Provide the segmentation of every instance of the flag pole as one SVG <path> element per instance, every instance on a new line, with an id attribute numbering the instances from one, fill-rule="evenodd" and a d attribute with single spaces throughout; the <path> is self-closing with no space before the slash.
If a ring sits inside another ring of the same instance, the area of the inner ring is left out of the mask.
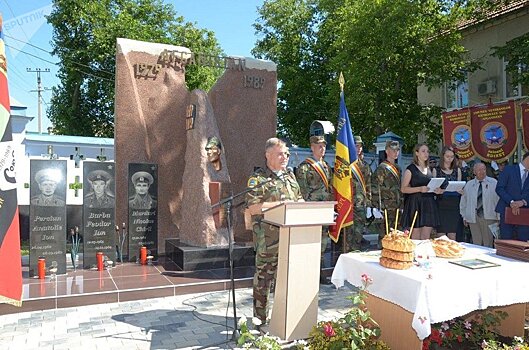
<path id="1" fill-rule="evenodd" d="M 347 253 L 346 233 L 346 229 L 344 228 L 341 229 L 342 245 L 342 251 L 344 254 Z M 339 78 L 340 92 L 342 93 L 344 92 L 345 78 L 344 80 L 343 72 L 340 72 Z"/>

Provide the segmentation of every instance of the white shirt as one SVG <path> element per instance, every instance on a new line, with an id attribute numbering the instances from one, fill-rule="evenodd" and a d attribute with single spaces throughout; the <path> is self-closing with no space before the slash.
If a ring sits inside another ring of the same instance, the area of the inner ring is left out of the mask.
<path id="1" fill-rule="evenodd" d="M 469 223 L 476 223 L 476 213 L 477 199 L 479 184 L 479 180 L 475 179 L 468 181 L 464 188 L 464 193 L 461 198 L 460 205 L 460 213 L 464 220 L 465 220 Z M 498 181 L 493 178 L 486 176 L 482 181 L 482 193 L 483 215 L 484 219 L 493 220 L 498 220 L 500 215 L 494 211 L 499 198 L 495 191 L 497 182 Z"/>

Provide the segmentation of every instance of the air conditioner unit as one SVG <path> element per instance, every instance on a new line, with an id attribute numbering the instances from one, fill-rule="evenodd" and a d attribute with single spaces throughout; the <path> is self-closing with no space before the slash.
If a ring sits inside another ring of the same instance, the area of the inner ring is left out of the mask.
<path id="1" fill-rule="evenodd" d="M 479 95 L 488 95 L 495 94 L 497 90 L 496 85 L 496 81 L 494 80 L 488 80 L 481 83 L 478 86 L 478 91 Z"/>

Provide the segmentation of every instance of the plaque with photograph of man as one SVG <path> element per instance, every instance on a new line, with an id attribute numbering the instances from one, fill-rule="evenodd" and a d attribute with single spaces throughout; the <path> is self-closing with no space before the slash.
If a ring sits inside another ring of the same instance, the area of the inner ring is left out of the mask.
<path id="1" fill-rule="evenodd" d="M 111 261 L 113 266 L 116 260 L 116 253 L 115 216 L 114 212 L 115 204 L 115 179 L 114 162 L 83 162 L 83 187 L 84 191 L 83 206 L 83 233 L 84 245 L 83 264 L 84 268 L 90 268 L 96 265 L 97 260 L 96 257 L 98 252 L 102 252 L 107 261 Z"/>
<path id="2" fill-rule="evenodd" d="M 129 233 L 128 243 L 129 251 L 129 260 L 133 261 L 137 260 L 141 247 L 146 246 L 151 255 L 156 256 L 158 248 L 157 230 L 158 224 L 158 204 L 157 197 L 158 193 L 157 168 L 157 164 L 137 163 L 129 163 L 129 205 L 128 209 Z"/>
<path id="3" fill-rule="evenodd" d="M 29 275 L 34 276 L 37 272 L 38 257 L 45 257 L 47 268 L 53 264 L 57 268 L 55 273 L 62 274 L 66 273 L 66 215 L 67 211 L 66 204 L 66 160 L 30 160 L 30 220 L 29 224 L 30 234 L 30 258 Z"/>

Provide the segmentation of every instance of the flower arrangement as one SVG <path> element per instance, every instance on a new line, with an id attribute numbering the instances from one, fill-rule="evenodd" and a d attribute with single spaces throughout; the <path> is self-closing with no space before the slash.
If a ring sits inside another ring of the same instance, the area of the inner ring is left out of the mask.
<path id="1" fill-rule="evenodd" d="M 496 341 L 495 340 L 487 341 L 484 340 L 481 345 L 483 350 L 529 350 L 529 345 L 527 341 L 523 341 L 525 340 L 521 337 L 515 336 L 511 345 L 504 344 Z"/>
<path id="2" fill-rule="evenodd" d="M 240 331 L 240 335 L 236 343 L 246 349 L 254 348 L 262 350 L 281 350 L 281 346 L 279 342 L 279 338 L 269 335 L 268 333 L 264 335 L 256 336 L 260 332 L 257 330 L 251 330 L 248 324 L 246 317 L 242 316 L 239 320 L 238 325 Z M 261 326 L 261 321 L 256 318 L 252 318 L 252 324 L 257 327 Z"/>
<path id="3" fill-rule="evenodd" d="M 308 341 L 308 348 L 312 350 L 342 349 L 345 348 L 351 349 L 384 350 L 390 349 L 387 345 L 379 339 L 380 335 L 380 329 L 376 321 L 372 318 L 365 304 L 365 299 L 367 295 L 367 288 L 373 281 L 367 274 L 362 274 L 362 287 L 359 288 L 358 292 L 348 297 L 354 306 L 341 318 L 334 321 L 323 321 L 318 323 L 310 333 Z"/>
<path id="4" fill-rule="evenodd" d="M 458 317 L 452 320 L 436 324 L 432 324 L 431 335 L 423 340 L 423 350 L 444 348 L 455 349 L 459 348 L 464 349 L 482 349 L 482 343 L 494 342 L 498 339 L 497 328 L 503 319 L 507 318 L 507 313 L 502 311 L 493 311 L 485 311 L 477 313 L 475 317 L 468 319 Z"/>
<path id="5" fill-rule="evenodd" d="M 77 266 L 77 261 L 80 244 L 81 238 L 79 231 L 79 227 L 75 225 L 75 228 L 70 228 L 70 232 L 72 243 L 70 252 L 70 256 L 72 264 L 73 269 L 76 270 Z"/>

